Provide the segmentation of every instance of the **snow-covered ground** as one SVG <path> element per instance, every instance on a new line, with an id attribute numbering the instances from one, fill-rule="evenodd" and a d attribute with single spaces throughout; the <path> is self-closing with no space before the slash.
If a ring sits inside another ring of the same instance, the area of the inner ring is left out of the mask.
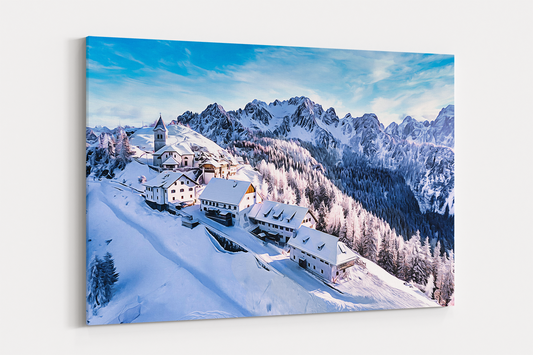
<path id="1" fill-rule="evenodd" d="M 403 282 L 388 274 L 372 262 L 365 260 L 367 268 L 354 267 L 349 281 L 332 288 L 288 259 L 279 248 L 256 239 L 244 229 L 237 227 L 225 227 L 205 218 L 196 205 L 184 210 L 198 217 L 202 224 L 192 230 L 181 226 L 181 217 L 153 210 L 147 206 L 137 190 L 142 190 L 137 176 L 144 175 L 149 179 L 156 174 L 146 166 L 133 161 L 112 180 L 87 178 L 87 265 L 97 255 L 101 257 L 107 252 L 112 253 L 119 276 L 114 296 L 109 304 L 93 314 L 89 309 L 87 315 L 88 324 L 99 324 L 274 315 L 423 307 L 438 306 L 419 292 L 404 286 Z M 230 253 L 220 251 L 205 231 L 204 225 L 210 225 L 250 251 Z M 246 165 L 239 172 L 238 178 L 253 180 L 258 173 Z M 269 266 L 270 272 L 261 266 L 258 260 Z"/>
<path id="2" fill-rule="evenodd" d="M 196 145 L 207 148 L 208 151 L 212 153 L 217 153 L 223 149 L 215 143 L 187 127 L 180 125 L 167 125 L 168 133 L 167 145 L 173 144 L 177 144 L 185 142 L 191 145 Z M 131 146 L 136 146 L 141 150 L 145 152 L 152 152 L 153 150 L 154 138 L 153 127 L 144 127 L 137 130 L 130 138 L 130 142 Z"/>

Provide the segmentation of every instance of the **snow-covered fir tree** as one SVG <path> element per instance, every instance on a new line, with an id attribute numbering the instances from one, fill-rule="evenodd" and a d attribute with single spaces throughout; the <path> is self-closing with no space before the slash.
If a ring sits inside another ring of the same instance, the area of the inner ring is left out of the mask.
<path id="1" fill-rule="evenodd" d="M 88 279 L 87 286 L 88 284 L 87 301 L 93 308 L 93 312 L 96 312 L 98 308 L 106 306 L 113 296 L 113 286 L 118 280 L 119 275 L 116 270 L 111 253 L 107 253 L 102 260 L 96 255 L 89 267 Z"/>

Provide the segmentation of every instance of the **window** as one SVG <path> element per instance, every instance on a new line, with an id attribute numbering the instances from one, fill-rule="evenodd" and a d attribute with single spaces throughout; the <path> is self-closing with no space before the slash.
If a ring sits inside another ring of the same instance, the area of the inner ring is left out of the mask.
<path id="1" fill-rule="evenodd" d="M 189 181 L 187 179 L 186 184 L 189 184 Z M 186 165 L 187 165 L 187 164 L 186 163 Z"/>
<path id="2" fill-rule="evenodd" d="M 308 267 L 310 267 L 310 263 L 308 263 Z"/>
<path id="3" fill-rule="evenodd" d="M 184 198 L 184 196 L 181 196 L 182 201 Z"/>
<path id="4" fill-rule="evenodd" d="M 192 198 L 192 195 L 190 195 L 190 198 Z"/>
<path id="5" fill-rule="evenodd" d="M 338 270 L 336 273 L 337 277 L 339 274 Z"/>
<path id="6" fill-rule="evenodd" d="M 180 192 L 184 192 L 184 189 L 180 189 Z"/>
<path id="7" fill-rule="evenodd" d="M 173 200 L 175 200 L 175 197 L 173 197 Z"/>
<path id="8" fill-rule="evenodd" d="M 181 181 L 182 186 L 184 183 L 184 181 Z"/>
<path id="9" fill-rule="evenodd" d="M 234 214 L 232 214 L 232 217 L 235 218 L 237 216 Z"/>
<path id="10" fill-rule="evenodd" d="M 177 191 L 175 190 L 171 190 L 171 193 L 175 193 Z"/>
<path id="11" fill-rule="evenodd" d="M 295 260 L 295 255 L 293 255 L 293 260 Z"/>
<path id="12" fill-rule="evenodd" d="M 248 196 L 247 199 L 248 200 L 251 198 Z"/>
<path id="13" fill-rule="evenodd" d="M 316 259 L 316 257 L 314 256 L 311 257 L 314 259 Z"/>
<path id="14" fill-rule="evenodd" d="M 193 188 L 189 188 L 189 191 L 193 191 Z"/>
<path id="15" fill-rule="evenodd" d="M 185 166 L 187 166 L 188 165 L 188 161 L 185 161 Z"/>
<path id="16" fill-rule="evenodd" d="M 322 275 L 324 273 L 322 269 L 321 270 Z"/>
<path id="17" fill-rule="evenodd" d="M 313 266 L 313 269 L 316 269 L 316 266 Z"/>

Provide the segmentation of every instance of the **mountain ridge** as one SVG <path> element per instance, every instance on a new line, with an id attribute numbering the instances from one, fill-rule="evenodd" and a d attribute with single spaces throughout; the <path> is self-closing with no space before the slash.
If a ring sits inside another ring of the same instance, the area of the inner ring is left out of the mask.
<path id="1" fill-rule="evenodd" d="M 387 168 L 401 173 L 415 194 L 422 211 L 434 211 L 441 214 L 454 212 L 454 105 L 449 105 L 441 110 L 435 120 L 421 122 L 407 115 L 400 124 L 393 122 L 386 128 L 375 113 L 366 113 L 359 117 L 353 117 L 350 112 L 340 119 L 332 106 L 325 111 L 321 105 L 304 96 L 300 96 L 281 101 L 277 100 L 269 104 L 256 99 L 246 104 L 243 109 L 227 111 L 220 105 L 216 103 L 208 105 L 200 114 L 187 111 L 171 123 L 187 125 L 222 146 L 237 140 L 252 140 L 256 136 L 267 136 L 275 138 L 294 139 L 310 142 L 318 147 L 338 150 L 341 157 L 346 152 L 352 152 L 365 158 L 370 166 Z"/>

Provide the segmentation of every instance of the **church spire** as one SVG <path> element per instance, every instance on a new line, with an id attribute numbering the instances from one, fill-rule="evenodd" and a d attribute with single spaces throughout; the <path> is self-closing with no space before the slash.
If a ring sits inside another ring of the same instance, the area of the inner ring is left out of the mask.
<path id="1" fill-rule="evenodd" d="M 155 152 L 162 148 L 166 146 L 167 134 L 167 130 L 160 113 L 160 116 L 153 130 L 154 134 L 154 152 Z"/>
<path id="2" fill-rule="evenodd" d="M 153 130 L 156 131 L 156 130 L 160 130 L 167 131 L 167 130 L 160 113 L 160 116 Z"/>

